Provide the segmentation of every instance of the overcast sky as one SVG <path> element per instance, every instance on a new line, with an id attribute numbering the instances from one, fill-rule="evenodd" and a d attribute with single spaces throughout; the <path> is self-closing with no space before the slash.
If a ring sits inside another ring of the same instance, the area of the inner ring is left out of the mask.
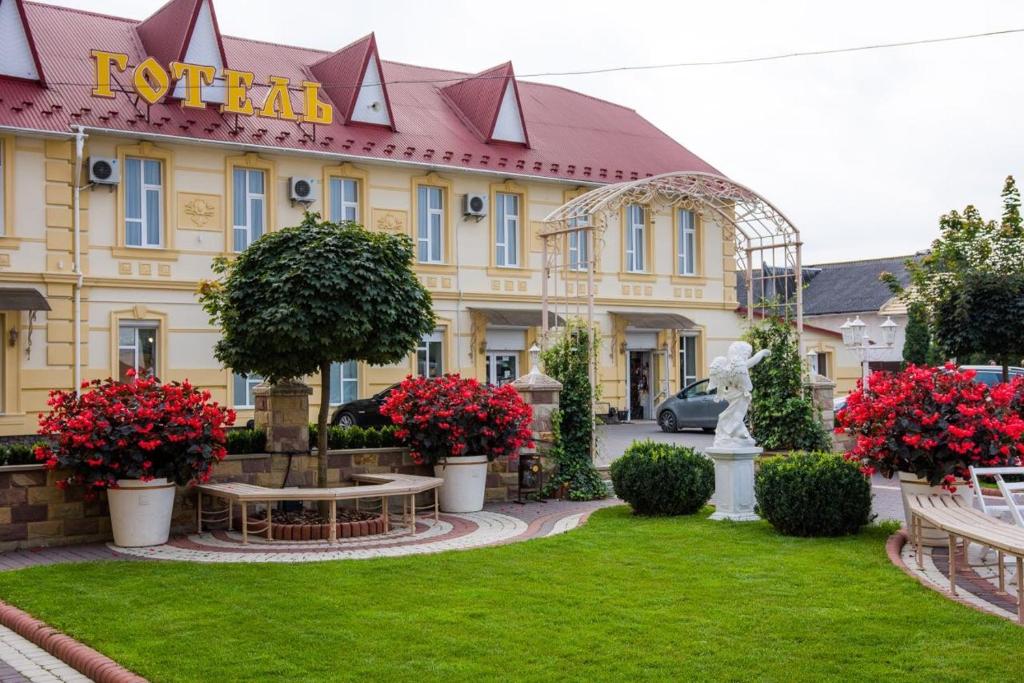
<path id="1" fill-rule="evenodd" d="M 1024 33 L 969 41 L 752 64 L 560 77 L 538 78 L 631 107 L 727 175 L 755 189 L 779 207 L 802 230 L 806 263 L 905 254 L 926 247 L 937 234 L 937 219 L 943 212 L 974 202 L 986 216 L 999 217 L 1002 180 L 1011 173 L 1024 182 Z M 224 34 L 332 50 L 374 30 L 382 59 L 475 72 L 511 59 L 517 74 L 742 57 L 917 39 L 1024 27 L 1024 2 L 1004 0 L 818 2 L 813 0 L 629 2 L 546 0 L 520 0 L 512 4 L 447 0 L 215 0 L 220 27 Z M 48 0 L 58 4 L 142 19 L 164 3 L 160 0 Z"/>

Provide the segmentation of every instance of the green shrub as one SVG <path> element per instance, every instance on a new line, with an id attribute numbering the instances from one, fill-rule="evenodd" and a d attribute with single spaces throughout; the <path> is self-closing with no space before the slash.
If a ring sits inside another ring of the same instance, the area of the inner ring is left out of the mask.
<path id="1" fill-rule="evenodd" d="M 18 443 L 14 443 L 3 446 L 0 446 L 0 465 L 13 465 L 36 464 L 37 462 L 33 451 L 37 444 Z"/>
<path id="2" fill-rule="evenodd" d="M 755 491 L 758 504 L 758 512 L 783 534 L 795 536 L 837 536 L 856 533 L 873 518 L 871 511 L 871 488 L 869 480 L 861 473 L 857 464 L 847 461 L 837 454 L 821 453 L 795 453 L 784 457 L 766 458 L 761 464 L 755 479 Z"/>
<path id="3" fill-rule="evenodd" d="M 368 448 L 388 448 L 401 445 L 395 435 L 396 429 L 393 425 L 378 427 L 369 427 L 365 428 L 357 426 L 346 427 L 338 426 L 328 426 L 328 448 L 332 450 L 338 450 Z M 317 441 L 317 429 L 315 423 L 309 426 L 311 447 L 315 448 Z"/>
<path id="4" fill-rule="evenodd" d="M 227 442 L 226 446 L 228 454 L 238 454 L 265 453 L 267 445 L 266 434 L 263 430 L 249 429 L 236 429 L 227 431 Z"/>
<path id="5" fill-rule="evenodd" d="M 630 505 L 638 515 L 675 515 L 692 514 L 700 510 L 709 500 L 714 490 L 714 466 L 711 460 L 691 448 L 646 440 L 633 443 L 622 457 L 612 463 L 611 474 L 616 494 Z"/>

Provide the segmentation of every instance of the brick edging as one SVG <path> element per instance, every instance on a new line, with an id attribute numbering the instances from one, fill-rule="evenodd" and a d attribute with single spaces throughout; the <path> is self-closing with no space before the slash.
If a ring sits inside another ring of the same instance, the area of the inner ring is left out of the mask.
<path id="1" fill-rule="evenodd" d="M 108 657 L 11 605 L 0 600 L 0 623 L 98 683 L 146 683 L 146 679 L 130 671 Z"/>
<path id="2" fill-rule="evenodd" d="M 888 538 L 886 544 L 886 552 L 891 563 L 897 567 L 924 587 L 940 594 L 946 598 L 984 614 L 998 617 L 1022 627 L 1015 619 L 1008 619 L 1004 616 L 987 610 L 972 602 L 968 601 L 959 595 L 954 595 L 948 588 L 944 588 L 928 581 L 905 564 L 902 557 L 902 549 L 909 540 L 909 536 L 904 529 L 895 533 Z"/>

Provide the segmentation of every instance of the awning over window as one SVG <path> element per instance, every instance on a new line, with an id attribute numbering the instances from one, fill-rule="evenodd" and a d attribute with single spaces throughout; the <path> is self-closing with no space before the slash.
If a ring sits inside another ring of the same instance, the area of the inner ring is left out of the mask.
<path id="1" fill-rule="evenodd" d="M 696 323 L 682 315 L 671 313 L 656 313 L 629 311 L 609 311 L 614 315 L 626 321 L 627 325 L 632 328 L 654 330 L 663 330 L 668 329 L 677 330 L 696 329 Z"/>
<path id="2" fill-rule="evenodd" d="M 539 327 L 542 323 L 542 312 L 538 309 L 534 310 L 526 309 L 471 308 L 472 311 L 484 315 L 489 325 L 514 327 Z M 559 316 L 549 311 L 548 315 L 549 327 L 553 327 L 564 324 L 564 320 Z"/>
<path id="3" fill-rule="evenodd" d="M 46 299 L 39 291 L 33 288 L 0 288 L 0 311 L 48 311 L 52 309 Z"/>

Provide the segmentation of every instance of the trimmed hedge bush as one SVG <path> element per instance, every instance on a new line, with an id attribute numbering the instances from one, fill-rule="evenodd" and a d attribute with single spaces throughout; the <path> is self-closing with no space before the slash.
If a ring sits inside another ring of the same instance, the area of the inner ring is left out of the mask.
<path id="1" fill-rule="evenodd" d="M 795 453 L 788 456 L 768 458 L 762 461 L 755 479 L 755 491 L 758 504 L 758 513 L 785 535 L 806 537 L 821 536 L 838 536 L 856 533 L 872 520 L 870 480 L 861 473 L 858 464 L 844 460 L 840 455 L 827 453 Z"/>
<path id="2" fill-rule="evenodd" d="M 630 505 L 637 515 L 683 515 L 696 513 L 708 502 L 714 490 L 714 466 L 711 460 L 691 448 L 647 440 L 634 442 L 622 456 L 611 464 L 611 475 L 616 494 Z"/>
<path id="3" fill-rule="evenodd" d="M 366 428 L 355 426 L 348 427 L 334 426 L 328 426 L 328 448 L 334 450 L 368 448 L 389 448 L 403 445 L 395 435 L 396 427 L 390 425 L 377 428 L 371 427 Z M 310 424 L 310 443 L 312 447 L 316 447 L 318 431 L 316 425 Z"/>
<path id="4" fill-rule="evenodd" d="M 18 443 L 14 443 L 8 445 L 0 446 L 0 465 L 13 465 L 36 464 L 38 463 L 33 452 L 36 444 Z"/>
<path id="5" fill-rule="evenodd" d="M 226 446 L 228 454 L 241 454 L 262 453 L 266 452 L 267 437 L 265 432 L 261 430 L 249 429 L 235 429 L 227 431 L 227 442 Z"/>

